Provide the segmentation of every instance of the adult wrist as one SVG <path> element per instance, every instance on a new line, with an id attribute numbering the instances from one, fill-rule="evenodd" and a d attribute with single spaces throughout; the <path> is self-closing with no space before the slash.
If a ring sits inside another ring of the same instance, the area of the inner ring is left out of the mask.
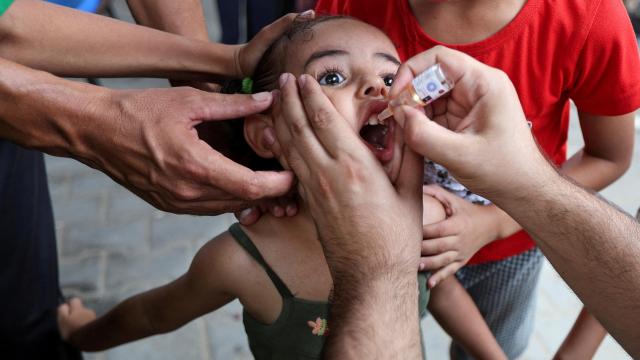
<path id="1" fill-rule="evenodd" d="M 108 98 L 108 94 L 111 90 L 77 82 L 61 79 L 47 73 L 26 68 L 10 62 L 6 72 L 0 72 L 2 80 L 2 93 L 7 94 L 8 106 L 1 106 L 9 112 L 4 117 L 2 133 L 4 137 L 26 147 L 34 148 L 54 155 L 69 156 L 75 157 L 82 154 L 89 147 L 84 144 L 82 133 L 88 129 L 92 129 L 92 119 L 100 119 L 99 114 L 106 110 L 101 106 Z"/>
<path id="2" fill-rule="evenodd" d="M 239 45 L 233 45 L 219 44 L 207 41 L 192 40 L 194 48 L 194 53 L 199 55 L 192 58 L 195 63 L 192 65 L 201 72 L 211 75 L 209 80 L 228 79 L 237 78 L 241 77 L 239 66 L 237 59 L 237 53 L 239 50 Z"/>
<path id="3" fill-rule="evenodd" d="M 494 191 L 489 198 L 495 204 L 506 213 L 510 214 L 514 213 L 514 210 L 525 209 L 530 210 L 522 205 L 534 202 L 541 196 L 546 196 L 549 189 L 553 189 L 560 182 L 566 182 L 552 165 L 545 160 L 540 153 L 540 160 L 538 164 L 530 166 L 530 170 L 525 176 L 513 177 L 513 185 L 507 188 Z M 533 161 L 527 163 L 531 164 L 536 163 Z"/>

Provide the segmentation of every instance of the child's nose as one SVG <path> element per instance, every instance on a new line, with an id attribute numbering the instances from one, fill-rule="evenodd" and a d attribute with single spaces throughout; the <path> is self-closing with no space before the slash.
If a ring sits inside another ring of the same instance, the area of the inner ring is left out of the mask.
<path id="1" fill-rule="evenodd" d="M 366 79 L 364 84 L 362 88 L 361 95 L 364 97 L 387 97 L 388 88 L 385 84 L 383 79 L 379 77 L 372 77 L 367 79 Z"/>

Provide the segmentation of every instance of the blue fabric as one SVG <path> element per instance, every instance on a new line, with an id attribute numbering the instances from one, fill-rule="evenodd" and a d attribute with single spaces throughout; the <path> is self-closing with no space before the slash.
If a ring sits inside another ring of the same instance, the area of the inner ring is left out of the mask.
<path id="1" fill-rule="evenodd" d="M 467 290 L 484 316 L 489 327 L 509 359 L 516 359 L 523 353 L 527 346 L 533 330 L 535 309 L 537 294 L 536 290 L 544 257 L 538 247 L 531 250 L 500 261 L 482 264 L 465 266 L 456 273 L 457 278 Z M 472 359 L 460 346 L 454 343 L 451 348 L 452 358 L 467 360 Z"/>
<path id="2" fill-rule="evenodd" d="M 69 351 L 61 340 L 58 331 L 56 319 L 56 311 L 60 296 L 56 244 L 53 215 L 48 188 L 44 161 L 42 153 L 22 148 L 12 143 L 0 140 L 0 215 L 0 291 L 2 295 L 0 302 L 0 359 L 72 359 L 79 358 L 79 351 Z"/>
<path id="3" fill-rule="evenodd" d="M 46 0 L 49 2 L 68 7 L 87 12 L 94 13 L 98 10 L 101 2 L 100 0 Z"/>

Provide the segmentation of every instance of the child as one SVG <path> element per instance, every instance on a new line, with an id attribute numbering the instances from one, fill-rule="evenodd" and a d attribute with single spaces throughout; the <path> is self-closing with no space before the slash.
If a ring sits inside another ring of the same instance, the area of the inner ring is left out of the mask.
<path id="1" fill-rule="evenodd" d="M 561 345 L 554 356 L 555 360 L 570 359 L 592 359 L 607 334 L 607 332 L 599 322 L 583 308 L 570 332 Z"/>
<path id="2" fill-rule="evenodd" d="M 235 225 L 202 247 L 195 257 L 189 271 L 174 282 L 128 299 L 103 316 L 97 319 L 76 300 L 60 307 L 60 328 L 65 339 L 84 350 L 93 351 L 105 349 L 148 336 L 173 330 L 238 298 L 244 307 L 244 322 L 252 352 L 258 358 L 295 358 L 300 356 L 319 357 L 328 331 L 327 321 L 329 306 L 327 301 L 332 286 L 331 277 L 310 215 L 302 203 L 300 214 L 292 218 L 278 218 L 266 215 L 250 228 Z M 303 73 L 312 74 L 324 88 L 325 92 L 345 119 L 359 132 L 367 145 L 384 166 L 392 181 L 396 179 L 401 162 L 402 137 L 391 120 L 385 125 L 368 125 L 386 106 L 385 97 L 399 64 L 396 51 L 388 38 L 377 29 L 356 20 L 337 17 L 298 22 L 289 33 L 268 50 L 256 71 L 255 92 L 274 89 L 279 74 L 286 71 L 298 76 Z M 428 308 L 450 333 L 479 358 L 492 359 L 505 357 L 470 298 L 453 277 L 439 285 Z M 236 147 L 233 155 L 241 155 L 242 162 L 255 168 L 271 167 L 263 158 L 275 158 L 283 167 L 288 166 L 281 156 L 265 149 L 261 136 L 264 127 L 273 123 L 271 114 L 259 114 L 246 118 L 242 130 L 247 144 L 251 149 Z M 444 209 L 436 199 L 426 197 L 425 221 L 430 222 L 444 218 Z M 421 285 L 421 311 L 426 306 L 427 294 L 423 275 Z"/>
<path id="3" fill-rule="evenodd" d="M 98 351 L 156 334 L 172 331 L 192 320 L 217 309 L 237 297 L 244 307 L 243 319 L 252 352 L 257 359 L 320 358 L 325 337 L 332 327 L 327 322 L 332 281 L 313 221 L 303 202 L 298 216 L 291 218 L 279 218 L 266 215 L 248 229 L 237 224 L 200 248 L 187 273 L 170 283 L 126 300 L 98 319 L 76 299 L 59 307 L 60 332 L 67 341 L 86 351 Z M 253 84 L 254 92 L 275 89 L 279 74 L 286 71 L 298 76 L 304 72 L 315 77 L 340 113 L 360 135 L 374 155 L 380 160 L 392 181 L 397 178 L 401 160 L 402 137 L 393 120 L 381 125 L 369 125 L 388 104 L 384 99 L 399 64 L 394 46 L 382 32 L 364 23 L 349 18 L 331 17 L 297 22 L 292 29 L 267 51 L 257 69 Z M 491 359 L 505 358 L 472 301 L 454 278 L 438 286 L 441 294 L 434 293 L 430 310 L 459 341 L 480 358 Z M 287 163 L 279 153 L 273 153 L 260 142 L 262 128 L 273 125 L 273 119 L 277 114 L 265 113 L 247 117 L 239 130 L 246 141 L 243 147 L 241 134 L 236 139 L 236 155 L 240 154 L 244 163 L 255 168 L 271 166 L 264 159 L 275 159 L 286 169 Z M 444 217 L 444 210 L 436 200 L 427 198 L 426 221 L 435 221 Z M 420 306 L 422 312 L 427 302 L 426 278 L 421 275 Z M 229 123 L 232 128 L 241 122 Z"/>
<path id="4" fill-rule="evenodd" d="M 351 15 L 380 28 L 393 40 L 403 61 L 436 45 L 443 45 L 466 53 L 486 64 L 503 70 L 513 82 L 532 130 L 540 146 L 563 173 L 587 188 L 600 190 L 620 177 L 627 170 L 633 150 L 634 132 L 633 124 L 634 112 L 640 105 L 640 63 L 635 36 L 622 2 L 602 0 L 525 0 L 503 1 L 475 0 L 458 1 L 436 0 L 319 0 L 316 12 Z M 517 224 L 498 208 L 473 195 L 449 176 L 445 169 L 429 163 L 425 179 L 444 188 L 448 191 L 429 190 L 455 205 L 450 217 L 443 222 L 426 227 L 423 248 L 439 248 L 439 252 L 431 250 L 424 254 L 426 267 L 434 272 L 430 285 L 469 262 L 455 274 L 473 298 L 509 358 L 517 358 L 525 349 L 532 331 L 536 288 L 543 257 L 533 241 Z M 585 147 L 566 161 L 566 143 L 568 131 L 569 100 L 573 100 L 578 110 Z M 452 354 L 459 359 L 467 358 L 454 341 Z M 447 191 L 466 199 L 461 201 Z"/>

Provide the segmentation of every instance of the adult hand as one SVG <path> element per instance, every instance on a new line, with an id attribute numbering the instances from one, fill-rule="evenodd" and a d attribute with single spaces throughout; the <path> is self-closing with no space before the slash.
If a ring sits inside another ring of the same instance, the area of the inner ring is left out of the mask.
<path id="1" fill-rule="evenodd" d="M 240 78 L 252 75 L 264 53 L 274 42 L 286 32 L 298 16 L 306 18 L 313 18 L 315 14 L 314 10 L 310 10 L 302 13 L 303 14 L 291 13 L 285 15 L 274 22 L 264 27 L 246 44 L 237 45 L 234 55 L 234 60 L 236 67 L 236 72 L 235 77 Z"/>
<path id="2" fill-rule="evenodd" d="M 326 357 L 361 358 L 375 355 L 384 358 L 396 356 L 400 350 L 405 358 L 420 358 L 420 347 L 417 313 L 415 306 L 417 299 L 416 282 L 421 235 L 421 189 L 423 160 L 405 146 L 402 152 L 402 165 L 395 189 L 381 165 L 363 143 L 361 139 L 335 109 L 332 103 L 323 93 L 318 83 L 309 75 L 300 76 L 300 97 L 295 79 L 291 74 L 283 74 L 280 80 L 282 99 L 277 101 L 274 108 L 276 130 L 281 147 L 282 153 L 298 178 L 298 191 L 312 214 L 334 282 L 332 305 L 332 340 L 327 344 Z M 359 337 L 360 329 L 372 329 Z M 376 312 L 375 319 L 367 315 Z"/>
<path id="3" fill-rule="evenodd" d="M 422 255 L 420 269 L 433 271 L 428 283 L 430 288 L 435 287 L 440 281 L 453 274 L 468 262 L 471 257 L 481 248 L 498 237 L 494 214 L 493 206 L 486 206 L 473 204 L 451 193 L 437 185 L 425 185 L 423 189 L 423 193 L 433 197 L 440 201 L 446 209 L 447 218 L 439 222 L 423 226 Z"/>
<path id="4" fill-rule="evenodd" d="M 108 120 L 86 129 L 81 136 L 84 144 L 91 144 L 84 149 L 87 153 L 79 159 L 103 171 L 120 183 L 159 209 L 179 213 L 204 214 L 217 214 L 246 207 L 249 202 L 285 194 L 292 185 L 293 178 L 290 172 L 254 172 L 226 158 L 198 138 L 195 126 L 204 121 L 232 119 L 259 112 L 268 108 L 272 100 L 271 94 L 237 95 L 212 94 L 189 88 L 174 88 L 137 91 L 118 91 L 111 98 L 111 109 L 120 109 L 117 113 L 112 112 L 105 116 Z"/>
<path id="5" fill-rule="evenodd" d="M 419 247 L 421 216 L 420 177 L 421 159 L 405 147 L 403 153 L 402 166 L 396 188 L 392 185 L 381 165 L 363 143 L 361 139 L 335 109 L 313 78 L 307 75 L 301 75 L 300 84 L 302 102 L 298 96 L 295 78 L 290 74 L 284 74 L 281 78 L 282 101 L 277 101 L 273 109 L 277 115 L 275 124 L 279 142 L 289 146 L 282 146 L 281 151 L 298 178 L 298 191 L 310 209 L 316 223 L 332 270 L 347 271 L 362 271 L 369 278 L 379 275 L 381 262 L 390 261 L 404 264 L 415 259 L 413 266 L 409 266 L 414 273 L 417 268 Z M 367 253 L 374 255 L 357 261 Z M 392 243 L 389 239 L 398 239 L 399 244 Z M 356 261 L 359 269 L 351 269 Z"/>
<path id="6" fill-rule="evenodd" d="M 406 106 L 393 109 L 396 120 L 404 125 L 405 141 L 417 152 L 447 168 L 455 178 L 476 193 L 494 200 L 496 194 L 518 194 L 528 189 L 512 179 L 520 177 L 530 177 L 541 180 L 540 173 L 548 174 L 548 165 L 539 150 L 529 130 L 515 90 L 507 75 L 499 70 L 483 64 L 463 53 L 443 47 L 438 46 L 408 60 L 399 70 L 391 90 L 391 96 L 395 96 L 408 84 L 414 76 L 435 63 L 440 63 L 447 77 L 454 81 L 455 86 L 450 95 L 437 100 L 427 112 L 433 122 L 419 110 Z"/>

